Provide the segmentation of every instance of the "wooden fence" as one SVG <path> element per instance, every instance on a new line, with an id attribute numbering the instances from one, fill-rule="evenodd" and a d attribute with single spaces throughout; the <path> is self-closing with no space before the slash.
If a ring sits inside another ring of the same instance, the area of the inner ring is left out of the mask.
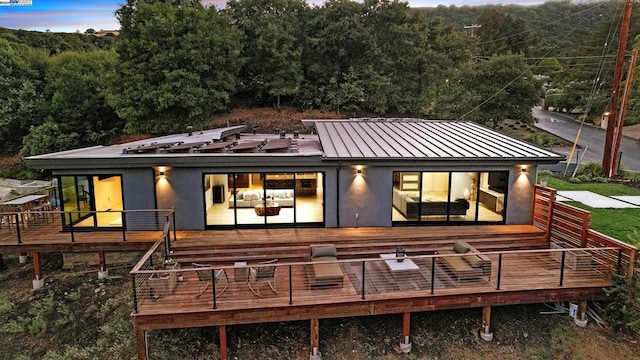
<path id="1" fill-rule="evenodd" d="M 532 224 L 546 231 L 550 245 L 555 243 L 561 247 L 584 248 L 608 248 L 610 249 L 601 253 L 607 263 L 615 263 L 630 281 L 633 276 L 634 270 L 638 265 L 638 250 L 633 246 L 591 229 L 590 230 L 591 212 L 582 209 L 555 201 L 556 190 L 537 185 L 535 185 L 534 190 L 532 220 Z"/>

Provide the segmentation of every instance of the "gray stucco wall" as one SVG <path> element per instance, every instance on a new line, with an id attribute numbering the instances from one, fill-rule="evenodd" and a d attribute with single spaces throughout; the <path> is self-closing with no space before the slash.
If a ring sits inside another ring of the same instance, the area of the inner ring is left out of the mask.
<path id="1" fill-rule="evenodd" d="M 357 174 L 356 167 L 342 166 L 340 176 L 340 227 L 373 226 L 391 226 L 392 202 L 392 173 L 388 168 L 374 167 L 375 166 L 364 167 L 361 174 Z"/>

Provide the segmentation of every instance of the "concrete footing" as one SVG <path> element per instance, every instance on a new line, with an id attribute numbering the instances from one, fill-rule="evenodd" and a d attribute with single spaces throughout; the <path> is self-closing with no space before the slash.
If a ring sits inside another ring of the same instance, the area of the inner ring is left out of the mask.
<path id="1" fill-rule="evenodd" d="M 98 273 L 98 279 L 101 280 L 108 278 L 108 269 L 104 269 L 106 270 L 99 270 Z"/>
<path id="2" fill-rule="evenodd" d="M 410 352 L 412 347 L 412 343 L 408 342 L 410 343 L 399 342 L 401 343 L 399 344 L 401 352 L 406 354 Z"/>
<path id="3" fill-rule="evenodd" d="M 488 327 L 485 327 L 484 329 L 480 331 L 480 336 L 483 340 L 488 341 L 492 341 L 493 339 L 493 334 L 494 333 L 490 332 Z"/>
<path id="4" fill-rule="evenodd" d="M 33 290 L 38 290 L 44 287 L 45 284 L 45 280 L 43 279 L 34 279 L 32 282 L 33 286 Z"/>
<path id="5" fill-rule="evenodd" d="M 319 352 L 316 354 L 310 354 L 309 360 L 321 360 L 322 358 L 321 353 Z"/>
<path id="6" fill-rule="evenodd" d="M 28 261 L 28 256 L 26 255 L 19 255 L 18 260 L 19 260 L 19 264 L 26 264 Z"/>
<path id="7" fill-rule="evenodd" d="M 579 319 L 578 317 L 574 318 L 574 322 L 577 326 L 582 327 L 586 327 L 588 322 L 588 319 L 585 315 L 584 319 Z"/>

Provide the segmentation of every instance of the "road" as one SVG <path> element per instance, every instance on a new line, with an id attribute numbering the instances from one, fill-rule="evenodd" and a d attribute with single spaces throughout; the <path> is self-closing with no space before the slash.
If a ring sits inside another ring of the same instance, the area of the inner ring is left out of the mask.
<path id="1" fill-rule="evenodd" d="M 573 143 L 579 128 L 580 124 L 569 117 L 565 115 L 543 110 L 537 106 L 533 108 L 533 116 L 538 119 L 535 126 Z M 592 163 L 590 162 L 602 163 L 604 151 L 605 137 L 605 130 L 591 126 L 584 125 L 578 142 L 579 148 L 578 158 L 582 157 L 585 150 L 584 156 L 581 163 Z M 620 151 L 622 152 L 621 165 L 624 170 L 640 171 L 640 142 L 623 136 L 621 142 Z M 569 151 L 562 151 L 568 156 Z M 575 154 L 572 162 L 575 162 Z"/>

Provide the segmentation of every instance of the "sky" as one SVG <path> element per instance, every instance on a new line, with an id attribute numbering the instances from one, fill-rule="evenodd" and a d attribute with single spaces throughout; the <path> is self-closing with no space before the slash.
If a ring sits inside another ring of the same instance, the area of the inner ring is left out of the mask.
<path id="1" fill-rule="evenodd" d="M 61 32 L 83 32 L 90 28 L 97 30 L 112 30 L 119 29 L 119 23 L 113 14 L 125 0 L 20 0 L 24 3 L 31 3 L 31 5 L 5 5 L 14 0 L 0 0 L 0 27 L 29 30 Z M 502 4 L 515 4 L 528 5 L 541 4 L 545 0 L 408 0 L 410 7 L 434 7 L 438 5 L 452 5 L 461 6 L 465 5 Z M 224 6 L 225 0 L 202 0 L 204 5 L 215 5 L 219 7 Z M 317 0 L 318 4 L 323 0 Z"/>

